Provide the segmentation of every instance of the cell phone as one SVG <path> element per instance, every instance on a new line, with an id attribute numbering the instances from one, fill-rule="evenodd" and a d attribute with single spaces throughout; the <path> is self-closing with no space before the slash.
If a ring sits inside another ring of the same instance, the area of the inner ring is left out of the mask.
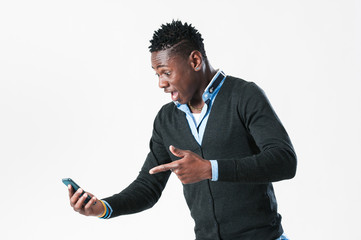
<path id="1" fill-rule="evenodd" d="M 71 185 L 74 190 L 75 193 L 79 188 L 80 188 L 78 184 L 74 182 L 71 178 L 63 178 L 62 181 L 66 186 Z M 87 204 L 91 199 L 92 198 L 88 195 L 84 202 L 84 204 Z M 84 189 L 80 196 L 80 197 L 85 193 Z"/>

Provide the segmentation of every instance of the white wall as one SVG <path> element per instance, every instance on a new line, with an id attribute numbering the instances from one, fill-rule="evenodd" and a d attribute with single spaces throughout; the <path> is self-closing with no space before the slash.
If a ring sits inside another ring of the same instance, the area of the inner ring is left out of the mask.
<path id="1" fill-rule="evenodd" d="M 194 239 L 193 223 L 183 198 L 181 185 L 177 178 L 172 177 L 159 203 L 150 211 L 106 221 L 80 216 L 69 207 L 66 188 L 61 182 L 62 177 L 72 177 L 84 188 L 100 197 L 106 197 L 126 187 L 136 176 L 148 151 L 148 142 L 151 135 L 153 118 L 162 105 L 171 99 L 157 87 L 157 80 L 150 66 L 150 55 L 147 48 L 153 32 L 163 23 L 176 19 L 193 23 L 203 35 L 208 56 L 213 66 L 222 69 L 228 74 L 256 82 L 264 89 L 291 137 L 299 159 L 298 171 L 295 179 L 274 184 L 285 231 L 293 240 L 314 239 L 360 239 L 359 223 L 361 195 L 360 185 L 361 85 L 360 77 L 361 7 L 360 1 L 335 0 L 217 1 L 67 1 L 13 1 L 0 2 L 0 140 L 1 224 L 0 239 L 94 239 L 102 237 L 124 239 Z"/>

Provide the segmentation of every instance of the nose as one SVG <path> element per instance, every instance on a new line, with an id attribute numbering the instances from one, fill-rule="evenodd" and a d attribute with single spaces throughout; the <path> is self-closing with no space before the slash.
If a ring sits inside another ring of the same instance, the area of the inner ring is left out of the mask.
<path id="1" fill-rule="evenodd" d="M 169 86 L 169 85 L 168 81 L 167 81 L 160 77 L 159 80 L 159 88 L 165 88 Z"/>

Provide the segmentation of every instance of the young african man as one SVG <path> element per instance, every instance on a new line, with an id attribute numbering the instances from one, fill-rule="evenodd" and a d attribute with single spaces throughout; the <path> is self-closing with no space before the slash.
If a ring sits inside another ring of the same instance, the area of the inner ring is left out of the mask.
<path id="1" fill-rule="evenodd" d="M 171 173 L 175 173 L 183 184 L 185 198 L 195 223 L 196 240 L 213 240 L 217 239 L 228 240 L 242 239 L 263 240 L 285 239 L 281 223 L 281 217 L 277 210 L 277 205 L 272 182 L 293 178 L 295 174 L 297 162 L 295 152 L 287 133 L 262 90 L 254 83 L 227 75 L 223 71 L 214 69 L 208 60 L 201 35 L 192 25 L 178 21 L 172 21 L 154 32 L 150 47 L 152 67 L 159 79 L 159 87 L 171 95 L 171 102 L 163 106 L 155 118 L 153 132 L 150 142 L 150 151 L 138 176 L 128 187 L 119 193 L 99 201 L 94 196 L 89 203 L 83 206 L 86 194 L 79 198 L 80 192 L 73 193 L 69 187 L 70 202 L 74 209 L 82 214 L 107 218 L 139 212 L 151 207 L 158 201 Z"/>

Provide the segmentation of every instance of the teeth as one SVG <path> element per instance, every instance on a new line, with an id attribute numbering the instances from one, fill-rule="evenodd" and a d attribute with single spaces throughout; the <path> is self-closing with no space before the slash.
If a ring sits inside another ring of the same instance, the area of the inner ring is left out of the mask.
<path id="1" fill-rule="evenodd" d="M 172 100 L 175 101 L 178 99 L 178 92 L 172 92 L 171 95 Z"/>

